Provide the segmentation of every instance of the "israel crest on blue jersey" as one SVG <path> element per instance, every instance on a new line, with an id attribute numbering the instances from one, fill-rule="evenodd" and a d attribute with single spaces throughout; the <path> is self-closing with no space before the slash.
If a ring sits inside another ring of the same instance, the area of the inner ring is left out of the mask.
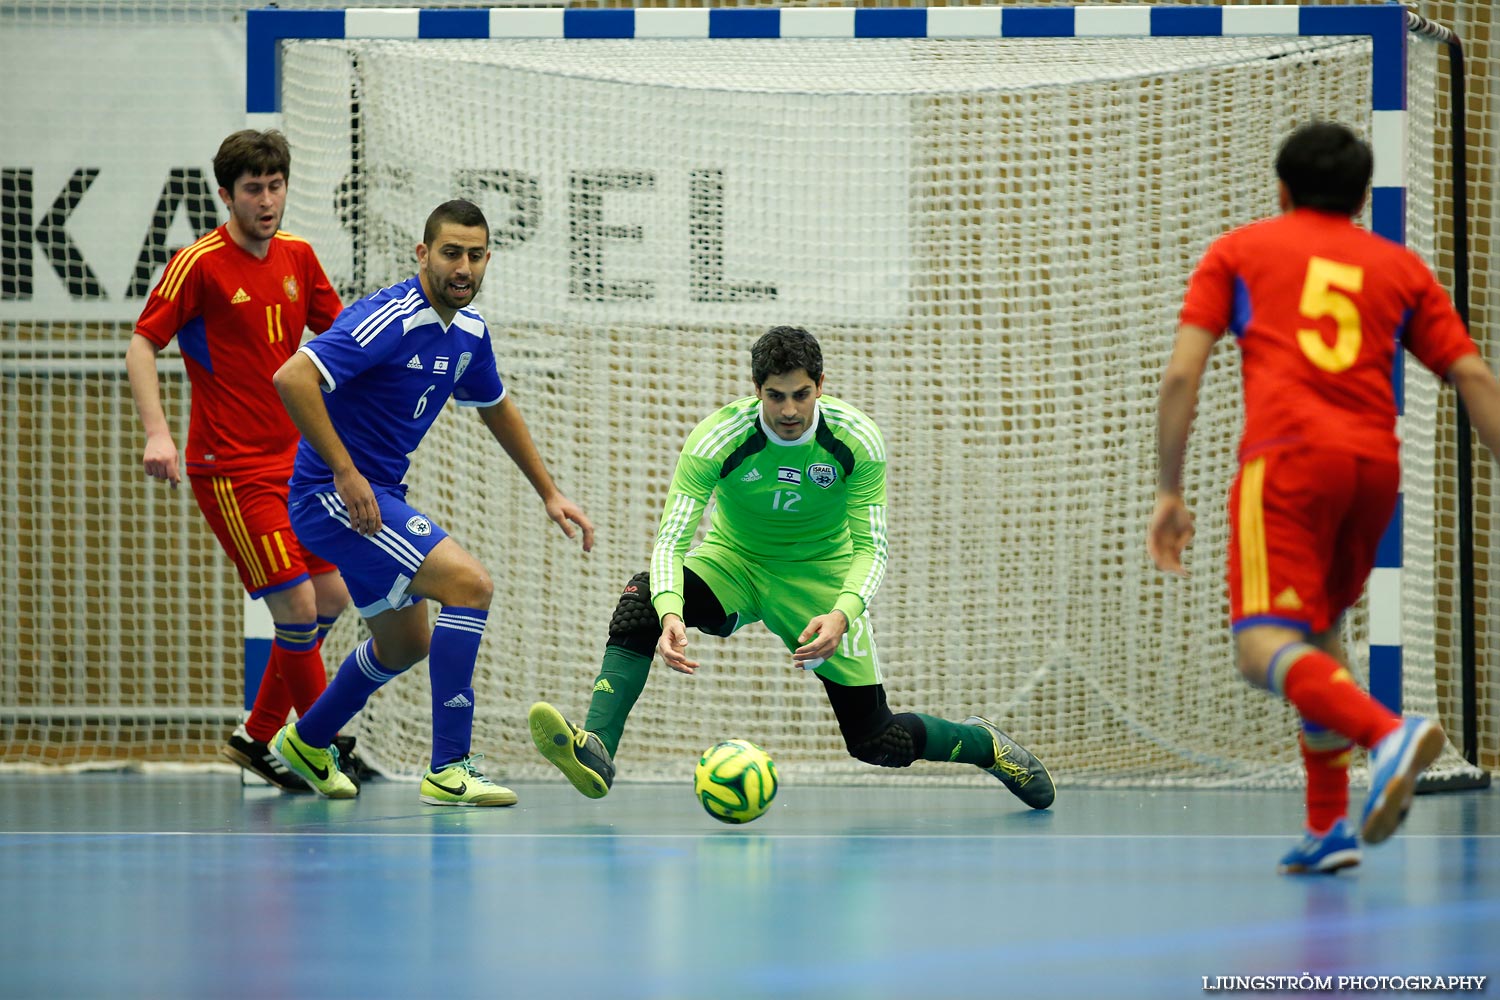
<path id="1" fill-rule="evenodd" d="M 824 463 L 816 463 L 809 466 L 807 470 L 808 478 L 822 488 L 829 488 L 837 480 L 837 470 L 833 465 Z"/>
<path id="2" fill-rule="evenodd" d="M 473 356 L 472 352 L 462 352 L 459 357 L 456 364 L 453 377 L 455 382 L 461 379 L 471 361 Z"/>

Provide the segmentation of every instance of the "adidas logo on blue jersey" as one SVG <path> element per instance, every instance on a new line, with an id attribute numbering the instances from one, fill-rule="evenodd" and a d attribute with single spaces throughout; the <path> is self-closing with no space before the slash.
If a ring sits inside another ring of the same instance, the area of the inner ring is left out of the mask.
<path id="1" fill-rule="evenodd" d="M 761 472 L 757 469 L 751 469 L 747 474 L 742 477 L 741 481 L 746 483 L 758 481 L 761 477 Z"/>
<path id="2" fill-rule="evenodd" d="M 420 371 L 423 370 L 423 365 L 419 356 L 414 354 L 407 364 L 406 368 Z"/>
<path id="3" fill-rule="evenodd" d="M 468 708 L 473 707 L 472 701 L 464 694 L 461 692 L 443 703 L 445 707 L 454 708 Z"/>

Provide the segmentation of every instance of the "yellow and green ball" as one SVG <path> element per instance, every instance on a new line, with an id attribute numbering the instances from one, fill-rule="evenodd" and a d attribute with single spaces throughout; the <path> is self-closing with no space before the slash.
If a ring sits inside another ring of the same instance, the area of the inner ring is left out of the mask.
<path id="1" fill-rule="evenodd" d="M 710 816 L 725 823 L 740 824 L 755 820 L 765 812 L 776 795 L 778 784 L 775 763 L 765 750 L 750 741 L 734 739 L 717 743 L 703 753 L 696 767 L 694 787 L 699 801 Z"/>

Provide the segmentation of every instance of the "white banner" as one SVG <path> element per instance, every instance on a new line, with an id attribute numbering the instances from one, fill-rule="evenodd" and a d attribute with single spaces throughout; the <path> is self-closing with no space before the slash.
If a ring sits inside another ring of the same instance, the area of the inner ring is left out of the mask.
<path id="1" fill-rule="evenodd" d="M 285 127 L 306 168 L 292 185 L 287 226 L 312 241 L 337 285 L 362 293 L 410 275 L 425 214 L 440 202 L 459 195 L 480 203 L 490 221 L 495 253 L 479 306 L 492 321 L 670 324 L 889 321 L 904 315 L 912 258 L 906 222 L 911 134 L 908 99 L 767 94 L 634 85 L 467 60 L 447 62 L 417 44 L 389 44 L 360 53 L 356 66 L 340 46 L 291 46 L 283 64 Z M 358 131 L 334 111 L 359 93 Z M 455 79 L 463 79 L 463 99 L 455 101 Z M 359 254 L 352 234 L 362 228 Z"/>
<path id="2" fill-rule="evenodd" d="M 0 93 L 4 94 L 3 124 L 0 128 L 0 179 L 6 211 L 0 249 L 0 319 L 25 321 L 134 320 L 171 253 L 227 217 L 212 174 L 212 158 L 224 136 L 245 125 L 243 26 L 228 23 L 173 26 L 8 26 L 0 37 Z"/>

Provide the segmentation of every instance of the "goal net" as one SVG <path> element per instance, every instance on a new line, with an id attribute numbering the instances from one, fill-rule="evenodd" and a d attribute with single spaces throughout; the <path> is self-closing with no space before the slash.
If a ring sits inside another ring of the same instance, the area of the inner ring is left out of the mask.
<path id="1" fill-rule="evenodd" d="M 523 723 L 529 702 L 545 698 L 581 721 L 619 588 L 645 565 L 678 447 L 699 418 L 749 391 L 748 345 L 771 324 L 806 325 L 824 344 L 829 392 L 863 407 L 884 428 L 890 455 L 890 573 L 872 609 L 892 706 L 954 718 L 984 713 L 1038 752 L 1063 782 L 1291 785 L 1301 781 L 1291 708 L 1247 690 L 1232 666 L 1223 565 L 1226 496 L 1240 422 L 1236 351 L 1221 345 L 1208 372 L 1189 459 L 1188 498 L 1199 519 L 1188 581 L 1163 578 L 1144 555 L 1144 531 L 1153 499 L 1155 394 L 1190 268 L 1215 234 L 1274 211 L 1273 150 L 1294 125 L 1323 116 L 1372 130 L 1369 39 L 1187 39 L 787 40 L 354 40 L 294 42 L 283 47 L 283 119 L 298 161 L 287 219 L 346 285 L 367 290 L 409 276 L 426 211 L 455 194 L 479 202 L 492 222 L 494 255 L 478 305 L 493 329 L 501 369 L 559 482 L 599 524 L 598 550 L 584 558 L 547 522 L 534 495 L 467 410 L 446 414 L 414 461 L 411 498 L 489 566 L 497 589 L 478 673 L 475 748 L 500 757 L 503 774 L 542 775 Z M 685 778 L 702 747 L 727 736 L 759 741 L 800 781 L 889 778 L 847 758 L 820 685 L 756 626 L 726 641 L 692 634 L 703 669 L 691 679 L 656 666 L 617 755 L 623 778 Z M 1399 581 L 1404 708 L 1437 713 L 1433 658 L 1435 382 L 1407 366 L 1403 569 Z M 415 772 L 426 764 L 430 697 L 421 667 L 382 689 L 355 724 L 368 756 L 388 772 Z M 1408 241 L 1431 253 L 1433 56 L 1413 51 L 1407 170 Z M 1346 623 L 1350 656 L 1366 671 L 1371 631 L 1363 604 Z M 954 769 L 917 765 L 922 777 L 955 781 Z M 329 655 L 354 641 L 355 624 L 334 634 Z M 1450 751 L 1441 768 L 1467 767 Z"/>

